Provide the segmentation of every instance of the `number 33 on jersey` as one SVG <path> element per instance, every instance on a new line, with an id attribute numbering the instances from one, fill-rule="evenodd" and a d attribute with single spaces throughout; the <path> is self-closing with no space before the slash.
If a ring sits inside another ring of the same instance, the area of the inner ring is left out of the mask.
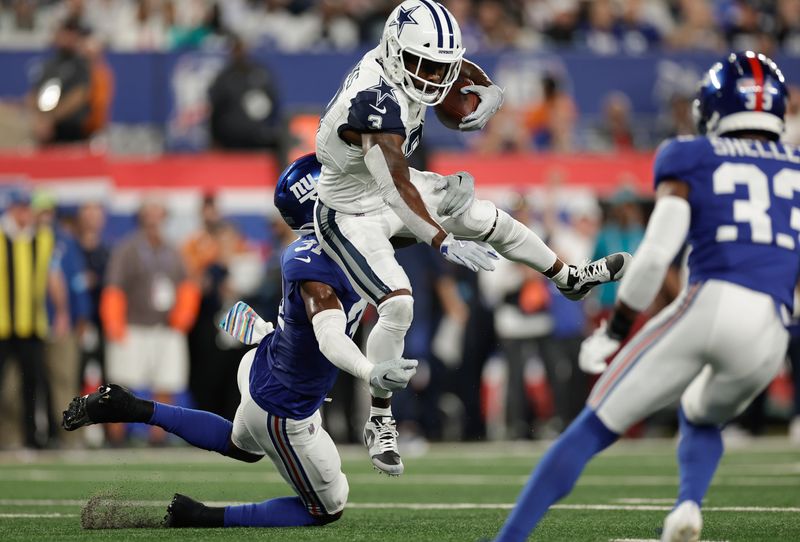
<path id="1" fill-rule="evenodd" d="M 688 243 L 694 247 L 689 257 L 690 283 L 716 278 L 732 282 L 770 295 L 788 308 L 792 307 L 794 286 L 800 271 L 796 251 L 800 250 L 800 151 L 792 145 L 771 141 L 718 137 L 691 137 L 669 140 L 662 145 L 655 158 L 655 183 L 676 178 L 689 184 L 690 189 L 689 200 L 692 212 Z"/>

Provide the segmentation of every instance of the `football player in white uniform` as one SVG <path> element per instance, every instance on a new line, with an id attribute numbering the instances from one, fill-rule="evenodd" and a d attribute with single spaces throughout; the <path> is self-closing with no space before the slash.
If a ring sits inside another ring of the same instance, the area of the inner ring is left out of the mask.
<path id="1" fill-rule="evenodd" d="M 480 101 L 476 110 L 461 121 L 460 130 L 480 130 L 503 103 L 503 91 L 476 65 L 465 59 L 458 22 L 443 6 L 431 0 L 406 0 L 389 15 L 380 44 L 366 54 L 347 76 L 322 118 L 316 140 L 316 152 L 322 166 L 315 217 L 316 234 L 325 252 L 340 265 L 360 295 L 377 306 L 379 319 L 367 342 L 367 358 L 377 361 L 401 357 L 404 337 L 412 321 L 413 305 L 409 280 L 395 258 L 391 237 L 407 237 L 429 243 L 449 261 L 477 270 L 493 270 L 497 252 L 511 260 L 524 263 L 548 276 L 570 299 L 581 299 L 594 285 L 621 278 L 630 255 L 619 253 L 579 267 L 564 264 L 536 234 L 488 201 L 474 200 L 474 182 L 468 172 L 445 176 L 409 169 L 406 159 L 420 143 L 427 106 L 439 105 L 460 74 L 475 82 L 460 91 L 478 94 Z M 402 463 L 397 452 L 395 427 L 387 392 L 384 398 L 375 398 L 365 430 L 365 442 L 377 443 L 369 449 L 376 467 L 388 472 L 386 463 L 377 463 L 375 457 L 392 455 L 394 464 L 389 466 L 394 474 L 402 473 Z M 384 390 L 372 390 L 374 395 L 381 395 Z"/>

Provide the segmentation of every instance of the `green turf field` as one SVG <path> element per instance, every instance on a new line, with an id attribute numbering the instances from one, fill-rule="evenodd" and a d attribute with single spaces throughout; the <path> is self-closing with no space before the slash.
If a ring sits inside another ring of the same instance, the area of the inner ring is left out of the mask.
<path id="1" fill-rule="evenodd" d="M 81 510 L 92 495 L 110 496 L 118 507 L 110 511 L 105 503 L 91 510 L 93 522 L 157 525 L 172 494 L 177 491 L 218 504 L 261 500 L 289 494 L 270 463 L 240 464 L 212 454 L 188 449 L 67 452 L 30 455 L 8 452 L 0 453 L 0 540 L 50 541 L 89 540 L 258 540 L 328 542 L 474 541 L 492 535 L 499 528 L 543 448 L 538 444 L 439 445 L 422 458 L 406 458 L 406 475 L 392 479 L 373 472 L 362 449 L 348 448 L 343 451 L 344 467 L 351 487 L 348 507 L 341 521 L 322 528 L 288 529 L 166 530 L 158 527 L 120 530 L 82 530 Z M 568 541 L 657 540 L 657 532 L 677 490 L 673 441 L 624 442 L 597 458 L 588 468 L 572 495 L 548 515 L 531 540 Z M 705 504 L 703 541 L 800 541 L 800 449 L 790 447 L 780 438 L 729 449 Z"/>

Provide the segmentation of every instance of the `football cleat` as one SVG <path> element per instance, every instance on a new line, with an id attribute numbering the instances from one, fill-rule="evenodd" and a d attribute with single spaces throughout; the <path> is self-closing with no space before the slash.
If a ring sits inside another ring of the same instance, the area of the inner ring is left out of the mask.
<path id="1" fill-rule="evenodd" d="M 618 281 L 623 277 L 632 259 L 631 253 L 623 252 L 618 252 L 592 262 L 585 262 L 577 266 L 569 266 L 568 286 L 564 287 L 558 287 L 559 291 L 570 300 L 576 301 L 584 298 L 592 288 L 601 284 Z"/>
<path id="2" fill-rule="evenodd" d="M 207 528 L 224 527 L 224 508 L 209 507 L 182 494 L 176 493 L 167 508 L 163 523 L 166 528 Z"/>
<path id="3" fill-rule="evenodd" d="M 392 416 L 373 416 L 366 422 L 363 435 L 365 444 L 368 449 L 374 467 L 380 471 L 392 476 L 400 476 L 405 469 L 398 451 L 396 423 Z"/>
<path id="4" fill-rule="evenodd" d="M 99 423 L 133 422 L 145 423 L 149 421 L 153 413 L 153 403 L 138 398 L 128 389 L 115 384 L 105 384 L 100 386 L 96 392 L 80 397 L 75 397 L 63 413 L 62 426 L 65 430 L 70 431 L 86 426 Z"/>
<path id="5" fill-rule="evenodd" d="M 665 518 L 661 541 L 664 542 L 699 542 L 703 521 L 699 505 L 693 501 L 688 500 L 681 503 Z"/>

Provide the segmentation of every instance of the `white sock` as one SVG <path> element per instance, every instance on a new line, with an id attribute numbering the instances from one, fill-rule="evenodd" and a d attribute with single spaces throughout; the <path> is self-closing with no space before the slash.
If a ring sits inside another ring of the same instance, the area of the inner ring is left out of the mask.
<path id="1" fill-rule="evenodd" d="M 413 313 L 413 299 L 406 294 L 388 299 L 378 306 L 378 321 L 371 331 L 367 340 L 366 351 L 367 358 L 374 363 L 388 360 L 402 358 L 405 334 L 410 326 Z M 371 394 L 375 397 L 384 398 L 391 397 L 392 393 L 370 385 Z"/>
<path id="2" fill-rule="evenodd" d="M 565 263 L 559 271 L 550 279 L 558 286 L 563 288 L 568 286 L 569 270 L 569 266 Z"/>
<path id="3" fill-rule="evenodd" d="M 542 272 L 551 268 L 557 259 L 556 255 L 542 240 L 538 235 L 504 211 L 498 210 L 495 228 L 487 241 L 497 252 L 509 260 L 525 264 L 537 271 Z"/>
<path id="4" fill-rule="evenodd" d="M 384 408 L 376 407 L 371 405 L 370 410 L 369 417 L 385 417 L 383 416 L 391 417 L 392 413 L 391 406 Z"/>

